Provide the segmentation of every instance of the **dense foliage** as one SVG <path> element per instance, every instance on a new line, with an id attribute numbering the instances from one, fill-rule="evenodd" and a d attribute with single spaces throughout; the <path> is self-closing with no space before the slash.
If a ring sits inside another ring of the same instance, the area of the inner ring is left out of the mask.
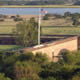
<path id="1" fill-rule="evenodd" d="M 65 52 L 62 56 L 58 62 L 49 62 L 48 57 L 44 54 L 38 53 L 35 55 L 34 55 L 30 52 L 26 54 L 21 54 L 20 52 L 20 54 L 9 52 L 0 52 L 0 80 L 79 80 L 80 78 L 80 51 L 76 52 Z"/>

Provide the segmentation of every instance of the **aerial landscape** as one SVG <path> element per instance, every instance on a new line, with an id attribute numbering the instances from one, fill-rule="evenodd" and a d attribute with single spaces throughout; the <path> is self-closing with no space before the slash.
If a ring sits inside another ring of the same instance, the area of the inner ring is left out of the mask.
<path id="1" fill-rule="evenodd" d="M 80 80 L 80 0 L 0 0 L 0 80 Z"/>

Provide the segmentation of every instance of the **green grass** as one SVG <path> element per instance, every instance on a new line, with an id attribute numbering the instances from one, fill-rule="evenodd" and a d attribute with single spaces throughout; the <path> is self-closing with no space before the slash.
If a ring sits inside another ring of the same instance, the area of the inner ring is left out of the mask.
<path id="1" fill-rule="evenodd" d="M 17 45 L 0 45 L 0 51 L 7 50 L 16 50 L 24 47 Z"/>
<path id="2" fill-rule="evenodd" d="M 80 27 L 59 27 L 61 28 L 57 27 L 44 27 L 42 28 L 42 32 L 43 34 L 56 35 L 80 35 Z"/>
<path id="3" fill-rule="evenodd" d="M 66 27 L 42 27 L 42 33 L 45 34 L 49 34 L 52 35 L 50 34 L 55 35 L 80 35 L 80 27 L 74 27 L 68 26 L 70 27 L 64 26 Z M 1 25 L 0 30 L 0 34 L 8 34 L 12 33 L 13 29 L 15 29 L 15 25 L 14 27 L 8 26 L 6 26 L 2 27 Z"/>
<path id="4" fill-rule="evenodd" d="M 15 27 L 5 26 L 7 27 L 3 26 L 5 27 L 0 27 L 0 34 L 8 34 L 12 33 L 13 29 L 15 29 Z"/>
<path id="5" fill-rule="evenodd" d="M 15 29 L 16 23 L 16 22 L 11 19 L 5 19 L 5 21 L 1 22 L 0 23 L 0 34 L 8 34 L 12 33 L 13 29 Z"/>

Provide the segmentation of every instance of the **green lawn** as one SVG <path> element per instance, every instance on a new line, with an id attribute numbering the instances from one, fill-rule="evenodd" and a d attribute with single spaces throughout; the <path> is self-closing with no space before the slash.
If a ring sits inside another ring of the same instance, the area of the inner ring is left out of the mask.
<path id="1" fill-rule="evenodd" d="M 14 50 L 19 49 L 24 47 L 17 45 L 0 45 L 0 51 L 5 50 Z"/>
<path id="2" fill-rule="evenodd" d="M 42 28 L 42 32 L 43 34 L 56 35 L 80 35 L 80 27 L 59 27 L 61 28 L 57 27 L 44 27 Z"/>

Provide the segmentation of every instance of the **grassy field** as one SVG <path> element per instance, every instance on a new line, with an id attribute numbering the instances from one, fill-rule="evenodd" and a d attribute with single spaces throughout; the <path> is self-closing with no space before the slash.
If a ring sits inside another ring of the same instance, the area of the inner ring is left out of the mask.
<path id="1" fill-rule="evenodd" d="M 42 27 L 42 33 L 44 34 L 57 35 L 80 35 L 80 27 Z M 8 27 L 0 27 L 0 34 L 8 34 L 12 33 L 12 30 L 16 28 L 14 27 L 10 27 L 6 26 Z"/>
<path id="2" fill-rule="evenodd" d="M 0 27 L 0 34 L 11 34 L 14 28 L 15 30 L 15 27 L 14 27 L 7 26 L 5 27 Z"/>
<path id="3" fill-rule="evenodd" d="M 73 35 L 71 34 L 76 35 L 80 35 L 80 26 L 76 27 L 70 27 L 72 26 L 72 22 L 71 19 L 67 18 L 69 19 L 63 19 L 65 18 L 59 19 L 58 19 L 52 18 L 54 19 L 46 20 L 41 20 L 41 25 L 45 27 L 42 27 L 42 30 L 43 34 L 56 34 L 60 35 L 58 34 L 62 35 L 66 34 L 65 35 L 69 34 L 68 35 L 70 34 Z M 14 28 L 15 30 L 16 26 L 16 24 L 19 22 L 16 22 L 12 19 L 9 18 L 7 19 L 4 20 L 6 21 L 0 22 L 0 34 L 11 34 Z M 38 17 L 36 14 L 36 16 L 32 15 L 21 15 L 22 18 L 29 19 L 32 17 L 35 17 L 37 21 Z M 46 27 L 47 26 L 49 27 Z M 56 27 L 57 26 L 59 27 Z"/>
<path id="4" fill-rule="evenodd" d="M 45 27 L 42 27 L 42 30 L 43 34 L 56 34 L 60 35 L 58 34 L 63 35 L 65 34 L 66 36 L 67 34 L 70 35 L 68 34 L 73 35 L 71 34 L 76 35 L 80 35 L 80 27 L 79 26 L 77 27 L 71 27 L 72 25 L 70 24 L 72 24 L 71 20 L 67 20 L 66 18 L 66 20 L 62 19 L 54 19 L 56 20 L 52 19 L 54 20 L 46 20 L 48 21 L 44 20 L 44 22 L 42 19 L 41 24 L 41 25 Z M 11 34 L 14 28 L 15 29 L 16 28 L 16 24 L 19 23 L 14 21 L 15 20 L 9 19 L 5 19 L 5 21 L 4 22 L 0 22 L 0 34 Z M 21 16 L 27 18 L 26 14 L 25 16 Z M 27 17 L 30 18 L 30 16 Z M 32 17 L 32 16 L 31 15 L 31 17 Z M 36 17 L 37 17 L 37 16 L 36 15 Z M 58 22 L 58 23 L 57 24 L 57 22 Z M 54 26 L 53 27 L 53 25 L 54 25 Z M 47 26 L 49 27 L 46 27 Z M 56 27 L 57 26 L 59 27 Z"/>
<path id="5" fill-rule="evenodd" d="M 42 28 L 42 32 L 43 34 L 56 35 L 80 35 L 80 26 L 78 27 L 59 27 L 61 28 L 57 27 L 44 27 Z"/>
<path id="6" fill-rule="evenodd" d="M 15 29 L 16 23 L 16 22 L 11 19 L 5 19 L 5 21 L 1 22 L 0 23 L 0 34 L 8 34 L 12 33 L 13 29 Z"/>
<path id="7" fill-rule="evenodd" d="M 0 6 L 0 8 L 40 8 L 38 7 L 45 8 L 80 8 L 80 6 L 68 5 L 20 5 L 22 6 L 16 5 L 2 5 L 4 6 Z"/>
<path id="8" fill-rule="evenodd" d="M 9 50 L 16 50 L 24 47 L 17 45 L 0 45 L 0 51 Z"/>
<path id="9" fill-rule="evenodd" d="M 80 27 L 42 27 L 42 33 L 45 34 L 56 35 L 54 34 L 59 35 L 80 35 Z M 0 27 L 0 34 L 5 34 L 3 33 L 8 34 L 12 33 L 12 30 L 16 28 L 15 27 L 11 27 L 7 26 L 8 27 Z"/>

